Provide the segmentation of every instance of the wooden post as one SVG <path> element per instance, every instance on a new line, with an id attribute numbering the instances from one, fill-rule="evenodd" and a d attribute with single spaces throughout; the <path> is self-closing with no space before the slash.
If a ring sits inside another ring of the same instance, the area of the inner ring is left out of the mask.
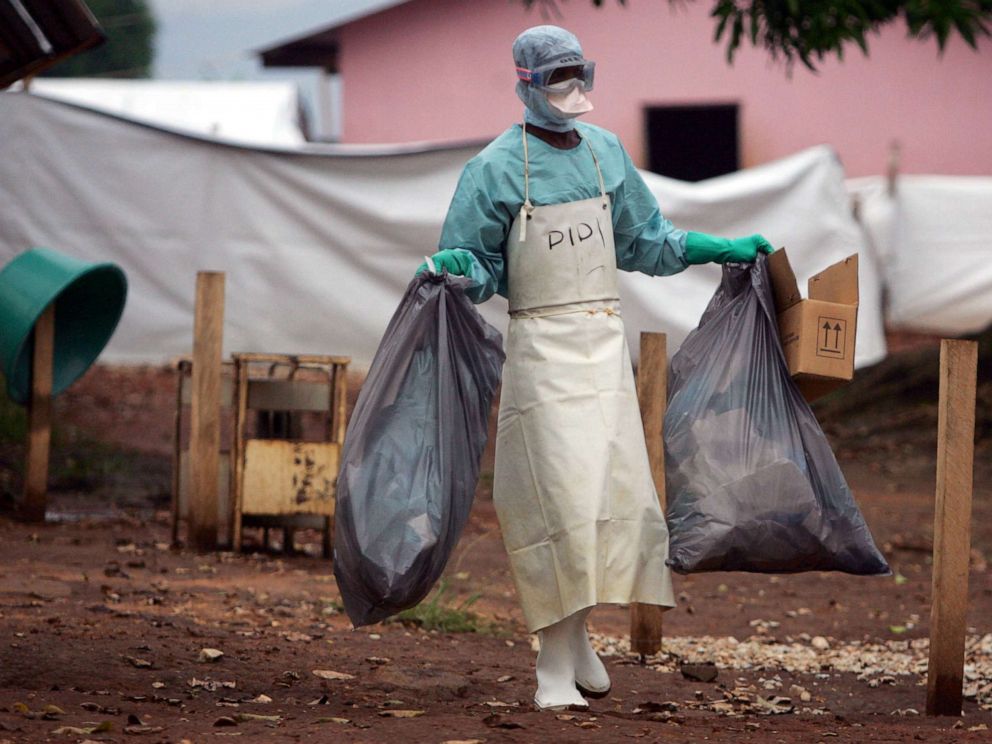
<path id="1" fill-rule="evenodd" d="M 177 364 L 176 387 L 176 406 L 174 414 L 173 427 L 172 479 L 171 512 L 172 521 L 171 530 L 171 547 L 179 547 L 179 523 L 182 516 L 180 506 L 182 451 L 181 441 L 182 427 L 183 392 L 185 381 L 185 363 L 181 361 Z"/>
<path id="2" fill-rule="evenodd" d="M 968 597 L 971 503 L 972 497 L 977 365 L 977 342 L 945 340 L 941 342 L 935 518 L 934 527 L 932 601 L 926 715 L 960 715 L 962 710 L 964 654 Z"/>
<path id="3" fill-rule="evenodd" d="M 232 549 L 239 552 L 242 548 L 242 515 L 244 484 L 244 438 L 247 407 L 250 364 L 249 360 L 242 355 L 235 354 L 235 386 L 234 390 L 235 398 L 234 429 L 231 451 L 231 503 L 234 516 L 232 538 Z M 263 540 L 264 546 L 268 548 L 269 533 L 266 527 Z"/>
<path id="4" fill-rule="evenodd" d="M 643 427 L 651 470 L 662 511 L 666 509 L 665 473 L 663 435 L 663 423 L 667 402 L 667 347 L 665 334 L 642 332 L 640 336 L 640 357 L 637 376 L 637 391 Z M 632 603 L 631 608 L 631 650 L 643 657 L 661 651 L 662 627 L 662 607 Z"/>
<path id="5" fill-rule="evenodd" d="M 188 528 L 190 545 L 197 550 L 213 550 L 217 548 L 218 532 L 218 480 L 220 437 L 220 409 L 225 276 L 223 272 L 197 272 L 193 355 L 191 416 L 189 517 Z"/>
<path id="6" fill-rule="evenodd" d="M 332 393 L 330 397 L 329 424 L 329 440 L 343 445 L 347 424 L 347 363 L 338 361 L 331 366 L 330 375 Z M 323 558 L 328 559 L 333 558 L 333 538 L 335 530 L 335 516 L 330 516 L 325 519 L 323 541 L 322 546 Z M 337 484 L 335 482 L 335 513 L 336 511 Z"/>
<path id="7" fill-rule="evenodd" d="M 24 487 L 23 515 L 26 520 L 44 522 L 47 504 L 47 485 L 49 466 L 51 434 L 51 397 L 53 382 L 55 307 L 54 302 L 44 310 L 35 324 L 33 332 L 34 343 L 31 372 L 31 389 L 28 407 L 28 430 Z"/>
<path id="8" fill-rule="evenodd" d="M 333 414 L 336 430 L 332 433 L 331 440 L 343 444 L 345 438 L 347 425 L 347 399 L 348 395 L 347 374 L 347 362 L 336 362 L 334 366 L 333 385 L 334 389 L 333 394 L 335 408 Z"/>

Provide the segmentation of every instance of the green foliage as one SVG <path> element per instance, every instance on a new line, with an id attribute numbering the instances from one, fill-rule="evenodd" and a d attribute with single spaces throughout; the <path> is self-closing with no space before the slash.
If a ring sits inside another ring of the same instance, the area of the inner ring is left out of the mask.
<path id="1" fill-rule="evenodd" d="M 88 6 L 97 18 L 107 37 L 105 43 L 69 58 L 45 71 L 43 75 L 57 77 L 91 77 L 150 78 L 154 49 L 154 38 L 156 23 L 146 0 L 86 0 Z"/>
<path id="2" fill-rule="evenodd" d="M 956 33 L 972 48 L 977 48 L 978 38 L 992 36 L 992 0 L 715 0 L 711 15 L 716 20 L 715 40 L 725 40 L 728 63 L 732 63 L 735 54 L 745 40 L 765 49 L 773 59 L 783 59 L 790 69 L 797 60 L 813 71 L 827 57 L 835 55 L 842 60 L 846 48 L 853 44 L 868 55 L 868 35 L 901 17 L 905 21 L 909 36 L 918 39 L 935 38 L 939 52 L 943 51 L 949 39 Z M 526 7 L 539 6 L 557 11 L 557 0 L 521 0 Z M 591 0 L 596 7 L 605 5 L 607 0 Z M 675 6 L 689 0 L 668 0 Z M 624 5 L 626 0 L 616 0 L 617 4 Z"/>
<path id="3" fill-rule="evenodd" d="M 435 593 L 417 606 L 399 613 L 395 619 L 402 623 L 417 626 L 425 630 L 435 630 L 447 633 L 494 633 L 495 628 L 470 611 L 470 607 L 482 597 L 481 592 L 474 593 L 456 605 L 444 596 L 449 588 L 442 578 Z"/>
<path id="4" fill-rule="evenodd" d="M 5 379 L 0 375 L 0 385 L 4 385 L 0 392 L 0 444 L 21 445 L 25 440 L 27 429 L 27 422 L 26 409 L 10 400 L 5 391 Z"/>
<path id="5" fill-rule="evenodd" d="M 51 487 L 58 490 L 92 491 L 104 484 L 128 472 L 134 467 L 133 458 L 127 453 L 113 446 L 79 434 L 75 430 L 62 426 L 57 419 L 53 424 L 49 470 L 49 482 Z M 22 478 L 24 452 L 26 447 L 28 425 L 26 408 L 15 403 L 0 388 L 0 490 L 9 485 L 12 478 Z"/>
<path id="6" fill-rule="evenodd" d="M 957 32 L 972 48 L 976 48 L 978 36 L 990 36 L 989 22 L 992 18 L 992 0 L 806 0 L 717 0 L 711 15 L 717 20 L 715 39 L 726 39 L 728 63 L 732 61 L 744 35 L 755 46 L 762 46 L 775 58 L 783 58 L 790 67 L 797 59 L 812 71 L 826 56 L 835 55 L 841 60 L 846 47 L 853 43 L 867 56 L 868 52 L 868 35 L 879 31 L 881 27 L 902 17 L 906 23 L 910 38 L 926 39 L 933 36 L 941 53 L 952 34 Z"/>
<path id="7" fill-rule="evenodd" d="M 89 439 L 83 439 L 73 442 L 70 447 L 61 442 L 60 430 L 56 429 L 53 433 L 53 446 L 49 478 L 50 486 L 55 490 L 70 490 L 82 492 L 92 492 L 129 473 L 136 463 L 127 453 L 111 445 Z"/>

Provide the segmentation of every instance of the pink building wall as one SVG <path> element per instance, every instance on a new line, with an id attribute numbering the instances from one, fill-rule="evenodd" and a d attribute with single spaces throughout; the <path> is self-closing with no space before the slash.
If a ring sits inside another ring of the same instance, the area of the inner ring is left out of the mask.
<path id="1" fill-rule="evenodd" d="M 739 102 L 742 166 L 754 166 L 824 142 L 838 150 L 849 176 L 880 174 L 886 169 L 890 141 L 901 143 L 901 173 L 992 174 L 992 41 L 981 40 L 977 54 L 956 38 L 939 58 L 934 41 L 909 41 L 901 20 L 870 40 L 870 58 L 853 47 L 842 62 L 830 58 L 816 75 L 797 65 L 791 77 L 763 51 L 743 47 L 731 67 L 726 64 L 723 43 L 713 43 L 714 23 L 708 16 L 711 2 L 696 2 L 674 11 L 666 0 L 627 0 L 626 8 L 609 1 L 597 9 L 590 0 L 558 0 L 561 17 L 545 18 L 536 8 L 528 11 L 519 0 L 414 0 L 340 27 L 340 67 L 344 88 L 343 142 L 358 143 L 466 139 L 495 136 L 523 114 L 514 90 L 515 80 L 510 49 L 514 37 L 526 27 L 551 21 L 577 33 L 589 58 L 597 61 L 595 90 L 590 94 L 596 109 L 583 119 L 617 132 L 637 163 L 646 162 L 642 112 L 644 105 Z"/>

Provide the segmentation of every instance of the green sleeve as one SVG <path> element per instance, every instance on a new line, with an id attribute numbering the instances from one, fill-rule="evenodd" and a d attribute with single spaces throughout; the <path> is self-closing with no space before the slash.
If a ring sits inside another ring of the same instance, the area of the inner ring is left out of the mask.
<path id="1" fill-rule="evenodd" d="M 623 149 L 624 179 L 614 194 L 613 215 L 615 244 L 618 268 L 628 271 L 638 271 L 651 276 L 677 274 L 689 266 L 685 256 L 686 232 L 677 228 L 661 214 L 657 201 L 644 182 L 627 153 Z"/>
<path id="2" fill-rule="evenodd" d="M 490 193 L 479 186 L 470 162 L 462 172 L 443 225 L 438 249 L 466 249 L 476 260 L 469 275 L 477 284 L 466 292 L 474 303 L 485 302 L 495 291 L 506 297 L 504 245 L 511 224 L 504 212 L 497 207 Z"/>

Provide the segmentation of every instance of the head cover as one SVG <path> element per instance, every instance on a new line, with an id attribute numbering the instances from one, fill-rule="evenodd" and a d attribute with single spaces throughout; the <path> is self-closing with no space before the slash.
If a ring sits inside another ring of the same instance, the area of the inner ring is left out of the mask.
<path id="1" fill-rule="evenodd" d="M 516 87 L 517 96 L 525 103 L 525 121 L 553 131 L 564 132 L 574 128 L 574 117 L 592 109 L 584 95 L 585 90 L 591 89 L 594 64 L 584 58 L 580 44 L 575 35 L 557 26 L 543 25 L 527 29 L 517 37 L 513 45 L 513 56 L 519 78 Z M 577 83 L 566 85 L 569 101 L 566 111 L 561 109 L 549 102 L 548 94 L 552 94 L 552 100 L 561 103 L 566 97 L 549 86 L 552 72 L 560 67 L 575 67 Z"/>

